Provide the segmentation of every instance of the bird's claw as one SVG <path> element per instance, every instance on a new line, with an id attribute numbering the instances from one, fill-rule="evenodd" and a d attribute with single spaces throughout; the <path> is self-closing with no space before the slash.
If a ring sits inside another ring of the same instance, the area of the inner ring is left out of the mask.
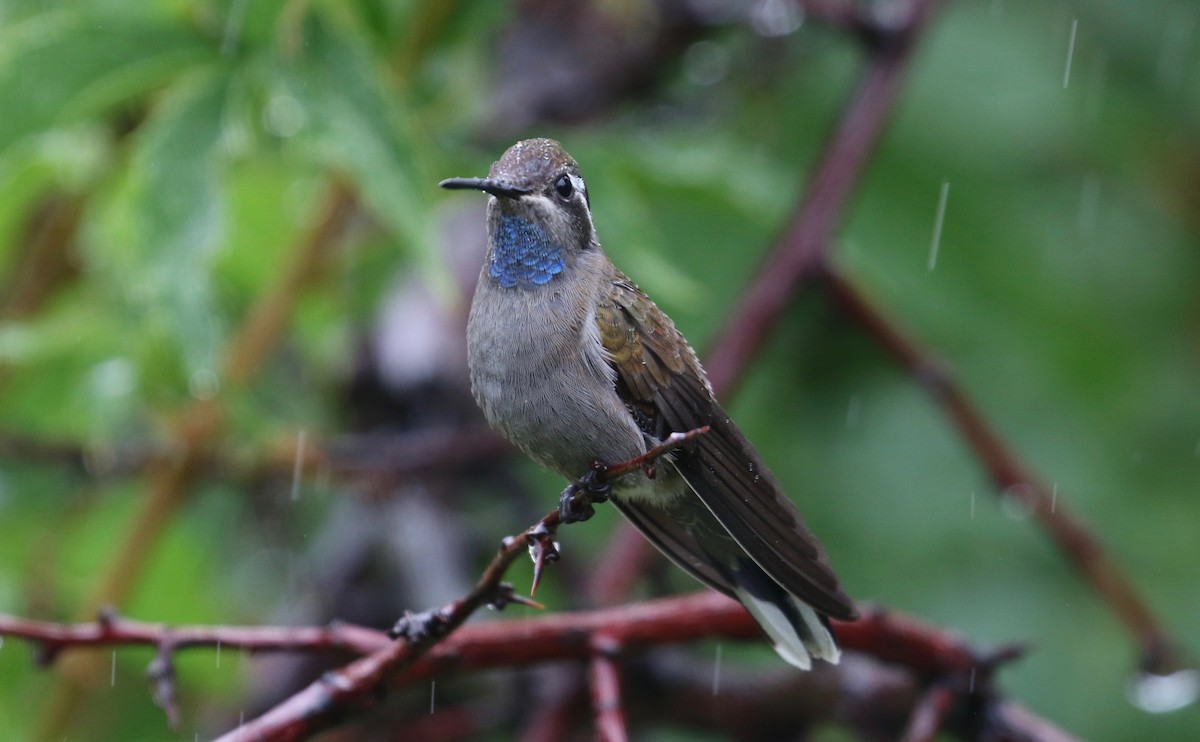
<path id="1" fill-rule="evenodd" d="M 593 504 L 606 502 L 610 499 L 612 490 L 611 483 L 607 480 L 608 466 L 599 462 L 593 462 L 589 470 L 576 482 L 566 488 L 560 496 L 559 509 L 560 520 L 564 523 L 570 523 L 586 521 L 594 515 Z"/>
<path id="2" fill-rule="evenodd" d="M 586 521 L 594 515 L 593 500 L 585 488 L 577 484 L 572 484 L 563 491 L 560 497 L 558 512 L 560 521 L 565 524 Z"/>

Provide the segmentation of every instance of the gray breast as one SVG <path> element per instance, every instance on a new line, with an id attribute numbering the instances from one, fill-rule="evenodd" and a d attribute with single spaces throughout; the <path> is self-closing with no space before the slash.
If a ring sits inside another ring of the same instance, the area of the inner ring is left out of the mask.
<path id="1" fill-rule="evenodd" d="M 489 422 L 534 459 L 570 478 L 581 477 L 593 460 L 619 462 L 640 454 L 646 448 L 641 434 L 614 388 L 614 373 L 605 360 L 591 308 L 583 305 L 579 296 L 569 296 L 567 287 L 549 286 L 533 290 L 500 288 L 485 273 L 481 278 L 468 324 L 468 353 L 473 393 Z"/>

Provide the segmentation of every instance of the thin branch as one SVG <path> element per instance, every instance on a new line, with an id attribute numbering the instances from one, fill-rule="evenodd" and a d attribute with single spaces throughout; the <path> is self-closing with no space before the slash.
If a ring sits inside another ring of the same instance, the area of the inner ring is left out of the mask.
<path id="1" fill-rule="evenodd" d="M 628 735 L 622 700 L 620 673 L 617 658 L 621 650 L 621 643 L 605 632 L 593 634 L 590 642 L 591 654 L 589 665 L 589 682 L 592 706 L 598 741 L 603 742 L 626 742 Z"/>
<path id="2" fill-rule="evenodd" d="M 17 241 L 18 253 L 10 258 L 14 264 L 3 280 L 3 286 L 0 290 L 0 318 L 28 317 L 42 307 L 60 286 L 78 273 L 71 251 L 86 200 L 81 195 L 56 193 L 42 199 L 35 204 Z"/>
<path id="3" fill-rule="evenodd" d="M 1141 645 L 1142 670 L 1156 674 L 1167 674 L 1187 666 L 1188 662 L 1131 581 L 1084 524 L 1044 483 L 1031 473 L 1014 452 L 993 429 L 956 381 L 947 367 L 918 345 L 893 321 L 872 303 L 852 284 L 836 271 L 830 270 L 826 276 L 825 285 L 831 296 L 844 313 L 882 346 L 893 359 L 916 378 L 942 408 L 988 473 L 1000 494 L 1020 499 L 1067 558 L 1082 574 Z"/>
<path id="4" fill-rule="evenodd" d="M 343 651 L 366 654 L 364 658 L 328 675 L 258 720 L 231 732 L 226 739 L 296 739 L 328 726 L 357 707 L 375 703 L 386 678 L 392 687 L 415 686 L 446 675 L 570 660 L 588 662 L 604 647 L 619 648 L 627 654 L 648 648 L 689 643 L 702 639 L 761 641 L 760 628 L 738 602 L 710 591 L 587 612 L 564 613 L 465 626 L 441 640 L 418 659 L 407 641 L 390 641 L 379 631 L 347 625 L 301 628 L 267 627 L 171 627 L 108 616 L 88 624 L 64 625 L 0 616 L 0 635 L 22 638 L 43 645 L 46 660 L 60 651 L 83 646 L 147 645 L 176 650 L 204 646 L 236 647 L 249 651 Z M 1014 653 L 1006 648 L 987 655 L 974 650 L 955 635 L 897 614 L 867 609 L 860 621 L 834 624 L 844 648 L 912 672 L 919 678 L 942 678 L 947 685 L 1012 710 L 1010 724 L 1016 729 L 1039 725 L 1048 731 L 1055 728 L 986 693 L 991 672 Z M 1059 740 L 1067 736 L 1041 733 L 1028 739 Z M 259 724 L 270 716 L 277 720 L 273 728 Z M 393 675 L 403 661 L 412 661 L 407 670 Z"/>
<path id="5" fill-rule="evenodd" d="M 366 706 L 375 702 L 375 693 L 384 681 L 409 667 L 458 628 L 477 610 L 485 605 L 501 608 L 512 602 L 538 605 L 513 593 L 512 585 L 502 582 L 503 574 L 529 547 L 552 535 L 563 522 L 559 510 L 554 510 L 516 537 L 506 538 L 495 556 L 474 586 L 466 595 L 436 610 L 404 616 L 392 631 L 399 641 L 326 675 L 256 719 L 224 735 L 225 742 L 258 742 L 262 740 L 292 740 L 301 738 L 337 723 L 349 708 Z M 684 433 L 673 433 L 664 443 L 629 461 L 592 469 L 589 484 L 603 484 L 629 472 L 652 464 L 654 460 L 695 437 L 708 431 L 706 427 Z M 589 506 L 589 485 L 575 483 L 563 495 L 577 505 L 576 513 Z"/>
<path id="6" fill-rule="evenodd" d="M 942 728 L 955 701 L 955 694 L 950 687 L 943 685 L 936 685 L 931 688 L 919 699 L 910 716 L 909 724 L 901 738 L 901 742 L 932 742 Z"/>
<path id="7" fill-rule="evenodd" d="M 691 642 L 703 638 L 740 640 L 761 638 L 758 627 L 739 603 L 714 592 L 707 591 L 587 612 L 569 612 L 526 618 L 518 622 L 491 622 L 467 626 L 443 639 L 395 681 L 399 684 L 430 679 L 446 672 L 522 666 L 564 659 L 586 660 L 593 651 L 582 638 L 601 631 L 627 649 Z M 345 651 L 366 656 L 393 647 L 384 632 L 338 622 L 326 627 L 171 626 L 107 615 L 95 621 L 70 625 L 0 615 L 0 635 L 40 644 L 42 661 L 52 661 L 59 652 L 79 647 L 171 645 L 174 650 L 218 646 L 256 652 L 281 651 Z M 833 624 L 843 646 L 930 676 L 968 672 L 986 663 L 958 638 L 897 614 L 868 608 L 857 622 Z M 507 539 L 492 566 L 501 561 L 510 564 L 525 551 L 525 540 L 520 536 Z M 523 533 L 529 534 L 558 516 L 551 513 Z M 497 578 L 493 572 L 480 581 L 491 583 Z"/>
<path id="8" fill-rule="evenodd" d="M 719 394 L 728 394 L 788 307 L 799 288 L 824 262 L 832 237 L 842 219 L 896 103 L 911 61 L 914 44 L 932 17 L 939 0 L 911 0 L 906 17 L 888 33 L 888 42 L 872 46 L 867 68 L 835 128 L 785 232 L 766 260 L 711 346 L 719 351 L 708 354 L 706 365 L 710 382 Z"/>
<path id="9" fill-rule="evenodd" d="M 292 651 L 310 651 L 340 650 L 361 655 L 368 654 L 390 644 L 390 640 L 384 632 L 343 623 L 334 623 L 326 627 L 228 626 L 174 626 L 138 621 L 108 614 L 93 622 L 66 624 L 26 619 L 0 613 L 0 636 L 24 639 L 39 645 L 39 662 L 52 662 L 61 651 L 79 647 L 122 646 L 170 646 L 174 650 L 217 646 L 258 652 L 287 650 Z"/>
<path id="10" fill-rule="evenodd" d="M 998 701 L 992 706 L 993 724 L 996 734 L 991 738 L 999 742 L 1028 742 L 1033 739 L 1039 742 L 1079 742 L 1078 738 L 1065 732 L 1047 721 L 1036 716 L 1020 705 L 1010 701 Z"/>

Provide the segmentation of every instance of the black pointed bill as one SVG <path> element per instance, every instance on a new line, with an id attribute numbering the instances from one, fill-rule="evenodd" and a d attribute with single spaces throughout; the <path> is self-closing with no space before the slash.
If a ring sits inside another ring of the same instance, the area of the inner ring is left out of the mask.
<path id="1" fill-rule="evenodd" d="M 477 190 L 486 192 L 495 196 L 513 199 L 517 199 L 532 192 L 529 188 L 517 186 L 509 182 L 484 178 L 448 178 L 439 183 L 440 187 L 453 190 Z"/>

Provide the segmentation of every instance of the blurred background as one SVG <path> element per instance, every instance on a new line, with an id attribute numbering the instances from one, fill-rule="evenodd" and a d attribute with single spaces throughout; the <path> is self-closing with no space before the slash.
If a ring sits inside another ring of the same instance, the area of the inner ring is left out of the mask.
<path id="1" fill-rule="evenodd" d="M 674 319 L 702 354 L 782 228 L 865 60 L 861 43 L 784 0 L 704 0 L 252 2 L 248 0 L 59 3 L 0 1 L 0 612 L 56 621 L 88 620 L 105 603 L 140 621 L 301 626 L 339 618 L 379 627 L 465 592 L 504 535 L 518 532 L 552 507 L 563 484 L 486 434 L 467 389 L 462 326 L 483 249 L 483 198 L 437 190 L 440 178 L 482 174 L 512 141 L 533 135 L 559 138 L 582 165 L 604 248 Z M 1096 532 L 1187 649 L 1200 646 L 1200 7 L 1189 0 L 960 0 L 941 9 L 919 49 L 898 109 L 840 230 L 832 261 L 957 373 L 968 393 L 1016 450 Z M 953 630 L 977 647 L 1028 641 L 1031 652 L 998 675 L 1003 693 L 1083 738 L 1194 740 L 1200 710 L 1151 713 L 1135 705 L 1137 648 L 1023 510 L 997 498 L 978 464 L 922 390 L 815 291 L 797 300 L 727 405 L 823 539 L 849 593 Z M 67 653 L 45 669 L 22 641 L 0 643 L 0 737 L 7 739 L 186 739 L 212 737 L 257 714 L 340 658 L 191 650 L 177 655 L 181 726 L 172 733 L 144 683 L 151 649 Z M 450 712 L 473 723 L 461 739 L 518 738 L 533 698 L 578 672 L 571 667 L 450 677 L 431 688 L 404 691 L 336 738 L 373 738 L 414 718 Z M 587 606 L 583 590 L 619 517 L 603 506 L 595 520 L 563 532 L 564 552 L 538 593 L 551 612 Z M 727 646 L 722 658 L 729 671 L 780 664 L 765 646 Z M 629 598 L 696 587 L 659 564 Z M 640 739 L 720 739 L 684 724 L 633 726 Z M 710 677 L 714 646 L 675 650 Z M 855 739 L 836 727 L 814 730 L 816 740 Z M 930 255 L 942 193 L 946 196 L 935 262 Z M 509 574 L 520 591 L 529 588 L 525 561 Z"/>

